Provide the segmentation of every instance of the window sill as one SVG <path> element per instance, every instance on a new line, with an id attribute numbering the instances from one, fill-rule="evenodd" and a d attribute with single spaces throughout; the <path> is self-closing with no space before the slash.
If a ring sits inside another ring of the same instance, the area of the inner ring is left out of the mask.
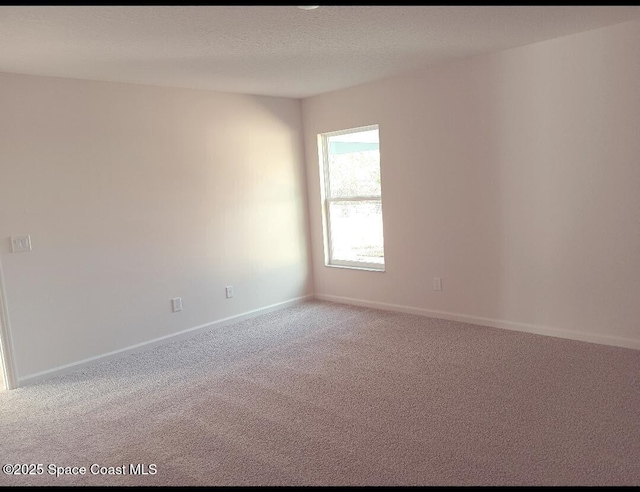
<path id="1" fill-rule="evenodd" d="M 341 265 L 329 264 L 325 264 L 324 267 L 335 268 L 343 269 L 358 270 L 366 271 L 379 272 L 384 273 L 385 269 L 376 268 L 361 266 L 353 266 Z"/>

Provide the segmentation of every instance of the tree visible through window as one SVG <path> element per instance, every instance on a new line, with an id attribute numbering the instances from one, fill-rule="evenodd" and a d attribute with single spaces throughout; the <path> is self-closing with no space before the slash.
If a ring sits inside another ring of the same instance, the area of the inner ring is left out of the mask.
<path id="1" fill-rule="evenodd" d="M 359 267 L 384 270 L 384 252 L 380 168 L 379 135 L 378 125 L 323 134 L 319 135 L 323 189 L 322 190 L 324 210 L 325 254 L 327 265 Z"/>

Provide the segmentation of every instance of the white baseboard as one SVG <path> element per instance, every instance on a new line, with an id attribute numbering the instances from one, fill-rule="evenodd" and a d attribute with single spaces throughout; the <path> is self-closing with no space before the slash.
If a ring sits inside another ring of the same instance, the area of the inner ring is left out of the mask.
<path id="1" fill-rule="evenodd" d="M 85 367 L 127 355 L 140 352 L 156 346 L 190 337 L 198 333 L 221 327 L 294 305 L 314 298 L 314 295 L 307 295 L 281 302 L 222 319 L 187 329 L 120 349 L 65 365 L 19 378 L 18 383 L 19 387 L 29 384 L 34 384 L 53 377 L 69 373 Z"/>
<path id="2" fill-rule="evenodd" d="M 568 330 L 496 319 L 486 318 L 442 311 L 431 310 L 402 305 L 383 303 L 372 301 L 330 295 L 316 294 L 315 298 L 319 300 L 348 304 L 384 310 L 410 313 L 440 319 L 456 321 L 472 324 L 523 332 L 555 337 L 600 344 L 640 350 L 640 340 L 612 336 L 600 334 L 584 333 Z"/>

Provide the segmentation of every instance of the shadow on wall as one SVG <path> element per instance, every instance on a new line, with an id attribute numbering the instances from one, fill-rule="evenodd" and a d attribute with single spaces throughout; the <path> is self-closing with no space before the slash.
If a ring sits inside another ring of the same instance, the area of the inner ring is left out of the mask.
<path id="1" fill-rule="evenodd" d="M 299 100 L 35 76 L 0 74 L 7 97 L 6 118 L 0 118 L 0 139 L 7 157 L 0 181 L 0 236 L 8 299 L 15 333 L 14 344 L 21 377 L 229 316 L 306 295 L 312 291 Z M 33 251 L 27 254 L 11 254 L 4 238 L 15 233 L 32 234 Z M 178 317 L 167 308 L 170 298 L 182 296 L 187 307 Z M 224 285 L 234 284 L 237 294 L 232 303 L 223 297 Z M 33 198 L 23 207 L 25 194 Z M 254 298 L 239 295 L 251 291 Z"/>
<path id="2" fill-rule="evenodd" d="M 503 318 L 551 326 L 605 333 L 610 329 L 627 329 L 620 335 L 638 338 L 630 329 L 637 319 L 638 267 L 640 258 L 634 246 L 637 236 L 633 202 L 640 176 L 635 158 L 640 151 L 637 136 L 639 104 L 637 80 L 639 61 L 630 46 L 621 46 L 614 31 L 600 30 L 584 37 L 572 37 L 506 52 L 491 58 L 489 63 L 490 93 L 494 137 L 492 141 L 494 173 L 499 181 L 502 265 L 500 283 L 503 301 L 499 311 Z"/>

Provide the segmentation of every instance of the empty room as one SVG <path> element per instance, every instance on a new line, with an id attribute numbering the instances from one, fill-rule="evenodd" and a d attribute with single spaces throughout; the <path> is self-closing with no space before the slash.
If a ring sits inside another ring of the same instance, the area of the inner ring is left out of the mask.
<path id="1" fill-rule="evenodd" d="M 415 486 L 640 485 L 640 6 L 97 6 L 0 6 L 0 486 L 150 486 Z"/>

